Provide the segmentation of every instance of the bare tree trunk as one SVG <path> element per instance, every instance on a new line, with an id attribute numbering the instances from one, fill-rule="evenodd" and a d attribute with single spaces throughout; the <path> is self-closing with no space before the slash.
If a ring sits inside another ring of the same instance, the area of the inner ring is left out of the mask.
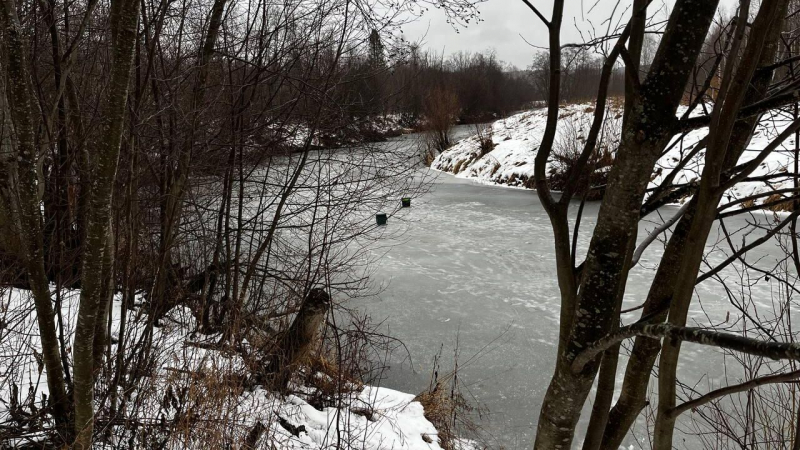
<path id="1" fill-rule="evenodd" d="M 619 357 L 620 345 L 616 345 L 604 352 L 601 363 L 594 402 L 588 428 L 584 440 L 583 450 L 595 450 L 600 447 L 604 430 L 608 421 L 609 413 L 613 399 L 616 381 L 616 375 Z M 622 277 L 626 280 L 631 266 L 631 260 L 636 246 L 635 237 L 629 241 L 627 252 L 627 259 Z M 624 294 L 624 284 L 621 284 L 616 300 L 614 317 L 619 317 Z M 618 330 L 619 325 L 618 321 L 612 325 L 612 331 Z"/>
<path id="2" fill-rule="evenodd" d="M 637 336 L 633 350 L 628 362 L 624 379 L 619 398 L 609 414 L 602 441 L 601 448 L 609 450 L 617 450 L 639 414 L 647 404 L 646 395 L 653 365 L 660 349 L 660 341 Z M 642 313 L 642 319 L 656 323 L 666 319 L 669 301 L 671 297 L 677 270 L 682 260 L 685 236 L 691 223 L 694 210 L 690 208 L 677 225 L 668 244 L 660 263 Z"/>
<path id="3" fill-rule="evenodd" d="M 583 446 L 583 450 L 596 450 L 600 448 L 604 431 L 608 422 L 615 389 L 620 346 L 617 345 L 604 353 L 598 378 L 595 398 L 591 415 Z M 629 56 L 625 61 L 627 75 L 625 79 L 625 101 L 622 124 L 623 130 L 626 126 L 636 102 L 637 90 L 641 79 L 640 72 L 641 55 L 645 33 L 647 17 L 647 8 L 651 0 L 634 0 L 631 20 L 629 26 L 631 30 L 628 42 L 628 52 Z M 630 259 L 636 246 L 635 237 L 629 241 L 629 260 L 625 265 L 625 270 L 621 278 L 626 279 L 631 266 Z M 618 317 L 624 295 L 624 284 L 619 292 L 617 300 L 615 317 Z M 615 329 L 618 324 L 613 325 Z"/>
<path id="4" fill-rule="evenodd" d="M 787 0 L 780 0 L 762 4 L 747 37 L 747 44 L 735 73 L 725 78 L 712 114 L 712 122 L 709 132 L 709 143 L 697 203 L 697 217 L 713 217 L 725 188 L 720 179 L 726 161 L 741 106 L 745 100 L 754 74 L 762 61 L 762 55 L 774 54 L 777 48 L 777 38 L 786 10 Z M 672 448 L 672 440 L 676 417 L 670 413 L 676 403 L 676 372 L 681 343 L 666 341 L 663 346 L 659 370 L 659 402 L 656 423 L 654 448 L 668 450 Z M 684 327 L 702 258 L 691 258 L 682 261 L 669 311 L 669 323 Z M 702 253 L 713 221 L 694 221 L 689 231 L 686 242 L 686 253 Z M 741 13 L 744 18 L 740 26 L 745 27 L 747 14 Z M 746 11 L 748 1 L 741 6 Z"/>
<path id="5" fill-rule="evenodd" d="M 633 109 L 635 97 L 634 93 L 636 89 L 635 83 L 641 79 L 640 70 L 642 49 L 644 41 L 647 18 L 647 13 L 648 5 L 653 0 L 633 0 L 633 6 L 631 22 L 631 30 L 628 48 L 628 52 L 631 58 L 625 63 L 631 65 L 625 69 L 634 74 L 636 78 L 626 77 L 625 84 L 625 98 L 623 122 L 623 126 L 627 123 L 630 113 Z"/>
<path id="6" fill-rule="evenodd" d="M 556 203 L 549 189 L 546 173 L 546 163 L 554 145 L 559 115 L 561 87 L 561 58 L 560 31 L 563 17 L 564 1 L 558 0 L 554 3 L 552 17 L 549 22 L 539 16 L 548 25 L 550 50 L 549 69 L 548 115 L 544 133 L 537 154 L 535 165 L 535 175 L 537 195 L 548 213 L 554 233 L 557 275 L 561 298 L 560 328 L 558 353 L 562 353 L 566 345 L 568 333 L 571 327 L 571 319 L 574 312 L 575 297 L 577 293 L 577 284 L 570 247 L 570 235 L 567 217 L 567 208 Z M 534 9 L 538 16 L 538 11 Z"/>
<path id="7" fill-rule="evenodd" d="M 112 65 L 101 141 L 97 142 L 94 152 L 89 156 L 93 159 L 90 190 L 82 266 L 82 286 L 74 342 L 75 448 L 81 450 L 90 449 L 92 440 L 94 415 L 93 399 L 95 331 L 105 292 L 103 270 L 110 230 L 111 200 L 117 168 L 127 102 L 140 1 L 135 0 L 120 0 L 110 8 Z"/>
<path id="8" fill-rule="evenodd" d="M 112 225 L 110 220 L 105 247 L 103 253 L 102 272 L 103 292 L 98 312 L 98 319 L 96 323 L 94 339 L 94 368 L 95 374 L 98 374 L 102 368 L 104 355 L 108 340 L 108 328 L 110 317 L 111 304 L 113 299 L 114 289 L 115 284 L 114 279 L 114 264 L 115 260 L 114 247 L 114 234 L 112 230 Z"/>
<path id="9" fill-rule="evenodd" d="M 8 58 L 8 89 L 11 99 L 10 111 L 16 137 L 18 169 L 11 167 L 4 171 L 12 174 L 17 171 L 17 186 L 10 189 L 17 192 L 17 197 L 22 246 L 22 259 L 25 263 L 35 303 L 44 362 L 47 372 L 47 378 L 50 400 L 59 433 L 64 440 L 69 441 L 69 403 L 61 361 L 61 356 L 48 280 L 45 272 L 43 232 L 37 172 L 38 158 L 33 118 L 34 98 L 31 91 L 25 52 L 26 45 L 16 11 L 14 0 L 4 0 L 0 5 L 0 24 L 4 29 L 5 42 L 2 47 Z M 13 176 L 3 181 L 12 183 Z"/>
<path id="10" fill-rule="evenodd" d="M 617 294 L 626 282 L 622 278 L 629 243 L 636 235 L 642 200 L 656 161 L 671 138 L 676 111 L 703 40 L 716 10 L 717 1 L 680 0 L 676 3 L 649 75 L 634 95 L 636 99 L 629 122 L 622 131 L 622 141 L 613 167 L 583 270 L 582 280 L 567 348 L 558 355 L 555 373 L 545 396 L 539 419 L 535 449 L 569 448 L 585 401 L 597 372 L 597 361 L 593 362 L 577 374 L 570 370 L 571 362 L 580 349 L 607 334 L 619 318 L 614 316 Z"/>
<path id="11" fill-rule="evenodd" d="M 160 266 L 158 270 L 154 296 L 159 308 L 164 307 L 168 290 L 169 271 L 171 270 L 172 249 L 181 218 L 181 212 L 184 194 L 189 174 L 195 140 L 201 125 L 201 110 L 204 101 L 209 70 L 208 65 L 214 53 L 216 43 L 222 21 L 226 0 L 215 0 L 209 18 L 209 23 L 203 45 L 199 52 L 193 89 L 190 106 L 189 132 L 181 145 L 174 177 L 166 186 L 161 234 Z"/>

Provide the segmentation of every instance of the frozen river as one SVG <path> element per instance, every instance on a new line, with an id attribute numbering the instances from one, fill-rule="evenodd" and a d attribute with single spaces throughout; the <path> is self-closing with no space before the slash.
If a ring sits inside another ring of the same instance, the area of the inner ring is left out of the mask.
<path id="1" fill-rule="evenodd" d="M 414 198 L 412 209 L 406 209 L 390 219 L 388 227 L 402 233 L 376 268 L 374 279 L 385 286 L 380 294 L 364 302 L 364 308 L 377 321 L 384 320 L 390 334 L 406 343 L 414 368 L 397 353 L 383 385 L 416 394 L 428 387 L 433 359 L 443 343 L 442 373 L 452 368 L 454 347 L 458 339 L 460 384 L 466 395 L 489 409 L 489 416 L 479 419 L 494 448 L 529 448 L 534 434 L 538 412 L 553 369 L 557 340 L 559 301 L 550 223 L 534 191 L 484 185 L 440 173 L 431 192 L 422 198 Z M 705 391 L 708 383 L 722 383 L 721 355 L 713 350 L 684 345 L 681 373 L 689 384 L 701 383 L 697 389 Z M 689 324 L 721 323 L 732 309 L 718 285 L 706 282 L 697 289 L 702 302 L 696 301 L 689 318 Z M 625 307 L 638 305 L 645 297 L 663 246 L 656 241 L 629 278 Z M 599 203 L 586 204 L 579 248 L 586 248 Z M 774 264 L 775 247 L 760 249 L 751 258 L 767 265 Z M 746 219 L 727 219 L 728 229 L 737 229 Z M 647 222 L 640 229 L 640 238 L 655 225 Z M 678 210 L 669 206 L 660 212 L 666 216 Z M 628 323 L 638 318 L 638 312 L 624 316 Z M 633 437 L 627 443 L 639 447 Z M 763 288 L 756 284 L 755 294 Z M 713 235 L 709 246 L 718 239 Z M 769 219 L 762 213 L 759 220 Z M 589 416 L 584 414 L 584 427 Z"/>

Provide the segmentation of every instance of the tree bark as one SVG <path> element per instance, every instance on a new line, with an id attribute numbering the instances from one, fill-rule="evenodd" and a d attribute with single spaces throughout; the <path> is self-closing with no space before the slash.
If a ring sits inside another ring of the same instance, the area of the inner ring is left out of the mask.
<path id="1" fill-rule="evenodd" d="M 33 115 L 34 102 L 27 66 L 28 62 L 25 52 L 27 47 L 13 0 L 3 0 L 0 4 L 0 24 L 4 29 L 3 51 L 7 53 L 8 92 L 10 96 L 10 110 L 17 144 L 17 186 L 9 190 L 16 191 L 22 246 L 22 256 L 28 275 L 36 309 L 44 362 L 47 372 L 47 382 L 50 393 L 50 403 L 59 433 L 67 442 L 70 438 L 69 427 L 69 405 L 55 324 L 55 318 L 44 261 L 43 227 L 40 206 L 37 170 L 39 152 L 36 145 Z M 15 177 L 11 176 L 3 182 L 11 182 Z"/>
<path id="2" fill-rule="evenodd" d="M 655 163 L 672 136 L 672 124 L 686 84 L 716 9 L 717 1 L 679 0 L 676 4 L 650 72 L 635 99 L 629 122 L 623 130 L 621 144 L 613 167 L 583 270 L 583 276 L 567 347 L 558 357 L 555 372 L 545 397 L 539 419 L 535 449 L 559 449 L 571 447 L 575 429 L 584 403 L 597 372 L 597 362 L 593 361 L 580 374 L 570 370 L 572 360 L 582 348 L 608 333 L 618 319 L 615 315 L 616 294 L 624 287 L 623 273 L 629 242 L 635 236 L 643 197 Z"/>
<path id="3" fill-rule="evenodd" d="M 88 194 L 89 200 L 81 275 L 82 287 L 73 348 L 74 348 L 75 448 L 79 450 L 87 450 L 91 447 L 94 417 L 93 393 L 95 356 L 94 351 L 95 331 L 105 292 L 103 269 L 110 229 L 111 201 L 119 156 L 130 80 L 134 45 L 136 40 L 139 0 L 115 0 L 111 7 L 111 71 L 101 140 L 94 144 L 94 149 L 90 155 L 92 162 L 91 188 Z"/>

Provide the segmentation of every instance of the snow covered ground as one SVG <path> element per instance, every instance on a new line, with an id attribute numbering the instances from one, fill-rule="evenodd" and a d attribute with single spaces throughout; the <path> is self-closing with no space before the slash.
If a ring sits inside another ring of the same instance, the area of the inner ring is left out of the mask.
<path id="1" fill-rule="evenodd" d="M 295 386 L 295 395 L 284 396 L 258 387 L 249 389 L 225 381 L 242 372 L 244 362 L 238 352 L 203 348 L 196 344 L 217 342 L 220 336 L 204 336 L 191 333 L 193 317 L 190 312 L 179 307 L 172 310 L 154 332 L 156 368 L 137 391 L 129 395 L 129 406 L 139 402 L 138 410 L 129 409 L 122 421 L 171 422 L 181 409 L 193 408 L 195 416 L 204 419 L 196 421 L 194 428 L 172 433 L 164 448 L 204 448 L 219 435 L 240 445 L 258 422 L 263 432 L 255 448 L 282 449 L 345 449 L 439 450 L 437 430 L 425 417 L 423 407 L 413 395 L 381 387 L 357 386 L 337 400 L 338 407 L 315 408 L 309 402 L 316 388 Z M 4 440 L 4 430 L 19 426 L 19 417 L 28 417 L 41 407 L 42 394 L 47 394 L 46 375 L 40 362 L 41 344 L 36 336 L 37 326 L 29 291 L 8 289 L 0 297 L 0 437 L 0 448 L 37 440 L 37 432 Z M 62 312 L 66 327 L 65 332 L 70 343 L 77 313 L 79 292 L 72 291 L 62 295 Z M 120 302 L 117 298 L 113 303 L 112 335 L 116 344 L 120 322 Z M 122 433 L 112 433 L 111 439 L 125 442 L 137 428 L 126 424 Z M 140 315 L 136 328 L 132 329 L 130 345 L 142 336 L 145 321 Z M 142 311 L 133 308 L 128 315 L 128 328 Z M 137 445 L 145 445 L 147 437 L 138 436 Z"/>
<path id="2" fill-rule="evenodd" d="M 434 161 L 431 167 L 437 170 L 452 173 L 459 177 L 472 179 L 491 184 L 499 184 L 520 187 L 529 187 L 533 179 L 534 161 L 546 124 L 546 109 L 534 109 L 494 122 L 491 126 L 494 149 L 482 156 L 479 137 L 475 135 L 462 140 L 441 154 Z M 585 104 L 562 106 L 555 147 L 557 152 L 560 148 L 568 148 L 572 139 L 581 143 L 590 129 L 594 112 L 593 105 Z M 708 132 L 708 128 L 702 128 L 674 138 L 670 148 L 657 163 L 650 187 L 657 186 L 700 141 Z M 791 122 L 791 118 L 777 111 L 763 117 L 739 163 L 753 159 Z M 793 162 L 794 137 L 782 142 L 778 150 L 770 154 L 754 173 L 753 177 L 785 171 Z M 756 194 L 791 187 L 791 178 L 777 178 L 769 182 L 741 182 L 728 191 L 726 202 Z M 601 141 L 612 150 L 618 144 L 620 124 L 622 117 L 621 110 L 613 106 L 606 112 L 607 119 L 601 134 Z M 703 168 L 704 150 L 697 152 L 677 174 L 673 183 L 682 184 L 698 179 Z M 757 205 L 776 200 L 765 196 L 755 201 Z M 686 110 L 682 107 L 677 113 L 680 117 Z M 554 169 L 552 160 L 547 171 Z M 697 109 L 694 115 L 703 112 Z"/>

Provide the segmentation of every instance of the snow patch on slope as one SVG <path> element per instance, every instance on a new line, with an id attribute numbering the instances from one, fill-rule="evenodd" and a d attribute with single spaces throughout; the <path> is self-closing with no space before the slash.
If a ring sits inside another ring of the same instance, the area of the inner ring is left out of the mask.
<path id="1" fill-rule="evenodd" d="M 175 307 L 154 330 L 153 342 L 158 344 L 153 350 L 155 361 L 153 372 L 132 396 L 141 403 L 138 410 L 127 410 L 122 413 L 123 420 L 169 423 L 186 404 L 180 394 L 181 389 L 190 389 L 190 395 L 208 399 L 191 405 L 202 426 L 170 434 L 165 448 L 204 448 L 220 429 L 234 442 L 241 443 L 259 422 L 264 430 L 255 448 L 276 449 L 303 449 L 441 450 L 436 429 L 425 417 L 423 407 L 413 395 L 381 387 L 357 386 L 338 400 L 338 407 L 315 408 L 308 402 L 317 389 L 305 386 L 294 386 L 295 395 L 284 396 L 259 387 L 236 390 L 225 384 L 225 377 L 235 377 L 245 369 L 245 363 L 239 353 L 196 344 L 212 344 L 220 341 L 221 335 L 205 336 L 193 333 L 194 316 L 188 308 Z M 43 395 L 49 395 L 46 379 L 46 370 L 41 363 L 42 348 L 31 294 L 26 290 L 9 289 L 0 292 L 0 358 L 0 429 L 30 429 L 29 433 L 3 440 L 0 446 L 35 442 L 43 439 L 39 425 L 28 420 L 36 410 L 42 408 Z M 67 349 L 70 354 L 80 295 L 79 291 L 66 291 L 61 294 Z M 141 317 L 142 309 L 134 307 L 127 311 L 129 347 L 142 337 L 147 319 Z M 117 296 L 112 303 L 112 356 L 116 350 L 120 326 L 121 299 Z M 121 432 L 114 431 L 109 439 L 125 445 L 131 433 L 136 434 L 136 427 L 125 426 Z M 473 448 L 469 441 L 461 440 L 455 444 L 465 450 Z M 220 384 L 204 384 L 204 378 L 221 378 Z M 10 400 L 15 392 L 17 401 Z"/>
<path id="2" fill-rule="evenodd" d="M 543 108 L 519 113 L 495 122 L 491 126 L 494 149 L 483 155 L 477 135 L 463 139 L 436 157 L 431 167 L 437 170 L 452 173 L 459 177 L 473 179 L 486 183 L 533 188 L 534 164 L 537 152 L 543 136 L 547 117 L 547 110 Z M 793 150 L 796 142 L 793 137 L 786 140 L 759 165 L 749 178 L 771 175 L 777 176 L 767 181 L 742 181 L 728 191 L 722 203 L 758 194 L 766 194 L 753 201 L 757 205 L 777 201 L 768 194 L 776 190 L 792 187 L 791 177 L 779 176 L 794 164 Z M 650 187 L 658 186 L 674 169 L 673 185 L 690 183 L 699 179 L 704 165 L 705 150 L 697 151 L 683 167 L 678 168 L 678 163 L 689 155 L 708 133 L 708 128 L 702 128 L 674 137 L 667 150 L 656 164 Z M 581 144 L 591 125 L 594 113 L 594 106 L 587 104 L 562 106 L 556 135 L 555 148 L 576 136 Z M 792 122 L 792 117 L 782 111 L 773 111 L 764 115 L 739 163 L 744 163 L 753 159 Z M 616 136 L 605 136 L 608 142 L 618 141 L 622 110 L 611 106 L 607 111 L 604 132 L 617 132 Z M 555 169 L 552 155 L 547 166 L 548 173 Z M 681 116 L 685 113 L 685 107 L 680 107 L 676 115 Z M 696 110 L 691 116 L 702 114 L 701 110 Z"/>

